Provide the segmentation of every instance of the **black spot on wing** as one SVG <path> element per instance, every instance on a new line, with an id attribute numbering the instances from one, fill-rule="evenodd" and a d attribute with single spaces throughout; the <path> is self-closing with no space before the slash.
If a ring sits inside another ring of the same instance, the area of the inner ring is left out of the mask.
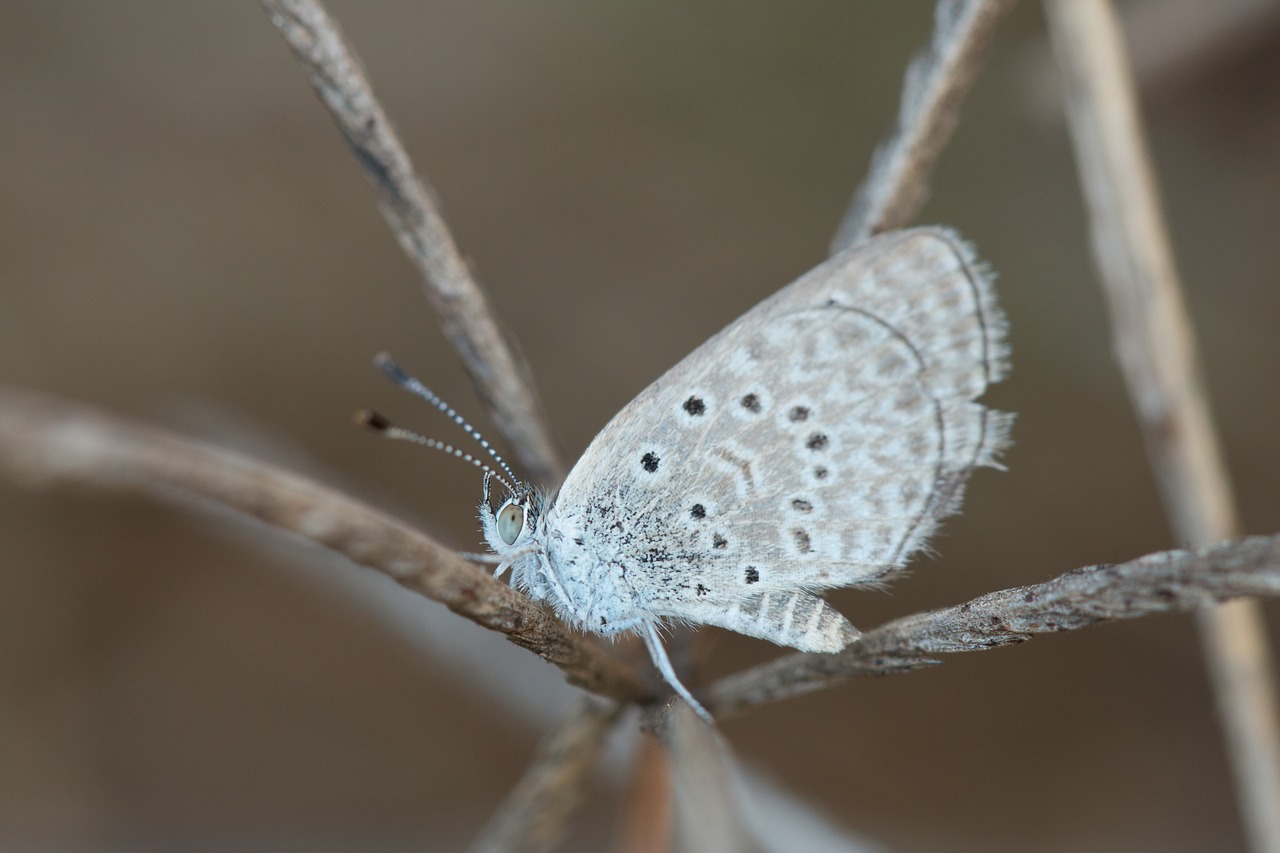
<path id="1" fill-rule="evenodd" d="M 641 465 L 644 470 L 649 473 L 653 473 L 658 470 L 660 459 L 657 455 L 652 452 L 646 452 L 641 458 Z"/>

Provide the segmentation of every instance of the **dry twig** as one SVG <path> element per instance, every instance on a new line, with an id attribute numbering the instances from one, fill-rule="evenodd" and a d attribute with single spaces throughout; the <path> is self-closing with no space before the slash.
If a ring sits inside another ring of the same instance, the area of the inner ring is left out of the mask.
<path id="1" fill-rule="evenodd" d="M 554 849 L 566 834 L 569 822 L 584 798 L 586 785 L 599 760 L 608 733 L 621 711 L 621 706 L 586 700 L 572 710 L 561 726 L 543 741 L 532 763 L 499 808 L 472 847 L 473 853 L 502 853 L 507 850 L 534 853 Z"/>
<path id="2" fill-rule="evenodd" d="M 674 834 L 673 797 L 670 761 L 663 744 L 651 735 L 643 734 L 639 739 L 625 791 L 625 806 L 619 824 L 615 853 L 646 853 L 670 848 Z"/>
<path id="3" fill-rule="evenodd" d="M 444 331 L 466 366 L 497 428 L 509 442 L 533 481 L 544 485 L 559 484 L 565 472 L 535 393 L 532 375 L 497 322 L 487 300 L 459 252 L 428 185 L 417 173 L 364 75 L 359 60 L 321 4 L 315 0 L 261 0 L 266 12 L 307 72 L 307 76 L 374 185 L 384 215 L 405 252 L 423 275 L 424 291 L 440 319 Z"/>
<path id="4" fill-rule="evenodd" d="M 748 853 L 761 849 L 746 829 L 747 823 L 742 814 L 735 768 L 730 752 L 715 729 L 707 724 L 683 701 L 674 700 L 653 712 L 647 724 L 666 747 L 670 759 L 676 818 L 677 849 L 696 853 Z"/>
<path id="5" fill-rule="evenodd" d="M 429 538 L 362 504 L 304 478 L 230 452 L 155 429 L 131 425 L 46 396 L 0 389 L 0 469 L 30 485 L 73 484 L 211 501 L 312 540 L 380 572 L 532 650 L 564 669 L 575 683 L 621 701 L 641 701 L 648 695 L 630 671 L 516 592 Z M 963 605 L 903 618 L 863 634 L 862 640 L 840 655 L 793 655 L 724 679 L 708 690 L 709 705 L 723 716 L 751 706 L 833 686 L 858 675 L 907 671 L 934 663 L 933 654 L 984 649 L 1019 642 L 1036 633 L 1072 630 L 1098 622 L 1197 607 L 1239 596 L 1280 594 L 1280 535 L 1225 542 L 1202 550 L 1155 553 L 1124 564 L 1079 569 L 1043 584 L 991 593 Z"/>
<path id="6" fill-rule="evenodd" d="M 1111 309 L 1117 355 L 1142 427 L 1145 442 L 1175 534 L 1196 546 L 1237 534 L 1239 527 L 1229 482 L 1203 386 L 1194 335 L 1183 300 L 1144 137 L 1115 10 L 1104 0 L 1050 0 L 1047 5 L 1050 30 L 1063 78 L 1069 120 L 1090 215 L 1094 255 Z M 1244 601 L 1200 613 L 1201 631 L 1253 849 L 1280 850 L 1280 734 L 1271 664 L 1260 608 L 1253 602 Z"/>
<path id="7" fill-rule="evenodd" d="M 982 650 L 1023 642 L 1035 634 L 1076 630 L 1094 624 L 1176 610 L 1190 610 L 1238 596 L 1280 595 L 1280 535 L 1224 542 L 1205 549 L 1159 552 L 1123 564 L 1092 566 L 1073 570 L 1048 582 L 989 593 L 964 604 L 901 618 L 864 634 L 859 641 L 837 655 L 793 654 L 726 678 L 711 686 L 706 695 L 708 707 L 721 718 L 755 705 L 843 684 L 856 676 L 898 673 L 936 664 L 938 654 Z"/>
<path id="8" fill-rule="evenodd" d="M 980 70 L 996 24 L 1012 7 L 1014 0 L 940 0 L 935 10 L 935 27 L 929 46 L 907 67 L 897 125 L 890 138 L 877 149 L 867 177 L 852 199 L 830 248 L 832 255 L 880 232 L 905 227 L 917 214 L 927 198 L 929 175 L 958 120 L 960 104 Z"/>
<path id="9" fill-rule="evenodd" d="M 428 537 L 370 507 L 308 479 L 232 452 L 157 429 L 131 424 L 52 397 L 0 388 L 0 470 L 30 485 L 71 484 L 149 493 L 167 498 L 198 498 L 229 508 L 310 540 L 391 577 L 402 585 L 442 603 L 460 615 L 495 631 L 562 668 L 571 682 L 593 692 L 622 701 L 640 700 L 648 694 L 633 672 L 583 636 L 571 631 L 545 609 Z"/>

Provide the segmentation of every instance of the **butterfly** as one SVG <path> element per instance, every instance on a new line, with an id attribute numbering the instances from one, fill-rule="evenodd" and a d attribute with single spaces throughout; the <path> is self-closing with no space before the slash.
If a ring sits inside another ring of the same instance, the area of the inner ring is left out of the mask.
<path id="1" fill-rule="evenodd" d="M 997 466 L 1013 418 L 975 401 L 1007 371 L 1006 323 L 995 298 L 990 275 L 965 242 L 947 228 L 920 228 L 880 236 L 838 254 L 765 300 L 700 346 L 626 405 L 592 441 L 557 491 L 543 492 L 512 477 L 496 506 L 490 495 L 491 470 L 486 474 L 479 515 L 496 575 L 511 572 L 511 583 L 579 629 L 604 635 L 640 633 L 658 670 L 673 690 L 708 721 L 712 717 L 677 677 L 662 644 L 661 631 L 667 624 L 712 625 L 807 652 L 836 653 L 859 638 L 859 630 L 820 596 L 825 589 L 876 584 L 905 566 L 945 517 L 957 511 L 968 475 L 977 466 Z M 430 399 L 471 430 L 428 390 L 385 358 L 381 367 L 398 383 Z"/>

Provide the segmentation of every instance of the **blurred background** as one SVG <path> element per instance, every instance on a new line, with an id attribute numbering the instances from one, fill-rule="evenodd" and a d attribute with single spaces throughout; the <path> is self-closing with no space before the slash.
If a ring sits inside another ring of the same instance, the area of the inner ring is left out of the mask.
<path id="1" fill-rule="evenodd" d="M 0 5 L 0 382 L 59 394 L 241 449 L 339 486 L 465 549 L 477 548 L 478 473 L 438 455 L 380 441 L 350 425 L 350 411 L 368 405 L 446 441 L 459 437 L 446 420 L 387 384 L 370 363 L 385 348 L 484 429 L 479 407 L 350 153 L 257 4 L 10 2 Z M 0 849 L 455 849 L 476 833 L 573 693 L 550 667 L 434 605 L 309 547 L 222 517 L 109 494 L 28 492 L 0 480 Z M 820 260 L 846 203 L 895 115 L 904 65 L 930 32 L 933 4 L 484 2 L 331 2 L 419 167 L 437 189 L 457 238 L 533 367 L 560 442 L 571 460 L 621 405 L 706 337 Z M 1191 617 L 1164 616 L 1066 634 L 767 707 L 723 727 L 738 756 L 841 826 L 898 850 L 1239 849 L 1244 845 Z M 1007 473 L 979 471 L 959 515 L 891 593 L 838 591 L 831 598 L 859 626 L 1173 546 L 1116 366 L 1038 3 L 1022 3 L 1006 22 L 939 167 L 922 221 L 956 226 L 993 266 L 1012 327 L 1014 371 L 986 400 L 1018 415 Z M 1279 395 L 1280 31 L 1275 3 L 1222 3 L 1222 18 L 1254 9 L 1222 30 L 1197 18 L 1219 4 L 1164 2 L 1128 6 L 1155 164 L 1247 533 L 1280 531 Z M 771 645 L 707 629 L 696 640 L 703 672 L 710 678 L 777 655 Z M 618 797 L 603 793 L 589 804 L 576 849 L 610 841 Z"/>

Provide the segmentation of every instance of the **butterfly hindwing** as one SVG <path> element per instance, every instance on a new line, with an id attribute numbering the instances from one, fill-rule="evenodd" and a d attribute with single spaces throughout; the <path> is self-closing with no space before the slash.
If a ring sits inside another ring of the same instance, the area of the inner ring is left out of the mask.
<path id="1" fill-rule="evenodd" d="M 763 302 L 697 349 L 627 405 L 596 437 L 566 480 L 555 502 L 589 510 L 583 533 L 601 559 L 616 561 L 638 603 L 653 615 L 712 624 L 804 649 L 834 651 L 857 633 L 812 591 L 875 581 L 905 564 L 945 516 L 956 510 L 967 474 L 976 466 L 991 465 L 1006 441 L 1008 417 L 974 402 L 1005 370 L 1004 324 L 985 273 L 959 238 L 943 229 L 919 229 L 881 237 L 837 256 Z"/>

